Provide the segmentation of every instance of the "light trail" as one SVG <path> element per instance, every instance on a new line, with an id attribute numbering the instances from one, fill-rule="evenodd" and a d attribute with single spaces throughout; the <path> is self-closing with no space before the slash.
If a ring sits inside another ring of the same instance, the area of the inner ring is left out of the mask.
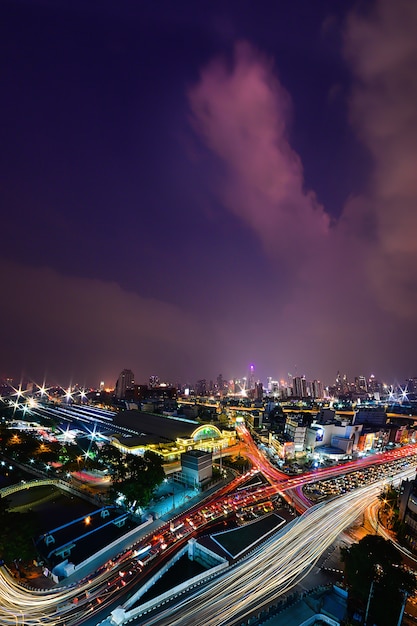
<path id="1" fill-rule="evenodd" d="M 32 590 L 23 586 L 11 576 L 8 570 L 4 566 L 0 568 L 0 625 L 8 626 L 77 626 L 90 617 L 94 609 L 94 601 L 103 605 L 110 604 L 120 592 L 119 587 L 107 588 L 108 580 L 115 575 L 115 571 L 105 572 L 94 579 L 66 589 L 60 587 L 47 590 Z"/>
<path id="2" fill-rule="evenodd" d="M 324 502 L 312 508 L 278 534 L 269 539 L 253 552 L 214 581 L 153 616 L 149 614 L 141 620 L 148 626 L 193 626 L 197 622 L 204 621 L 205 626 L 232 626 L 275 602 L 283 594 L 294 587 L 313 567 L 324 550 L 333 542 L 340 532 L 352 523 L 365 509 L 376 496 L 386 482 L 385 478 L 377 482 L 348 493 L 334 500 Z M 0 568 L 0 623 L 5 626 L 78 626 L 93 615 L 95 608 L 107 606 L 123 595 L 123 586 L 117 582 L 117 570 L 120 565 L 115 565 L 112 571 L 105 571 L 90 581 L 85 581 L 72 588 L 56 588 L 45 591 L 28 590 L 12 577 L 4 566 Z M 274 468 L 260 454 L 256 455 L 256 446 L 251 442 L 251 455 L 257 466 L 268 474 L 273 485 L 266 489 L 277 490 L 299 486 L 304 478 L 290 479 Z M 412 467 L 397 474 L 396 479 L 414 476 L 416 470 Z M 401 454 L 389 454 L 390 461 L 416 451 L 412 446 Z M 358 466 L 350 465 L 338 469 L 339 474 Z M 322 474 L 306 477 L 303 481 L 324 478 Z M 222 493 L 230 491 L 230 484 Z M 237 479 L 234 486 L 241 482 Z"/>
<path id="3" fill-rule="evenodd" d="M 179 602 L 157 613 L 154 617 L 147 615 L 136 623 L 146 622 L 146 626 L 192 626 L 197 623 L 202 623 L 206 626 L 233 626 L 277 601 L 279 597 L 290 590 L 312 569 L 322 553 L 332 544 L 339 534 L 355 520 L 377 496 L 386 481 L 382 480 L 368 486 L 362 487 L 330 501 L 322 503 L 311 509 L 276 535 L 265 542 L 244 559 L 205 587 L 187 596 Z M 410 468 L 399 474 L 397 478 L 407 478 L 415 475 L 415 468 Z"/>

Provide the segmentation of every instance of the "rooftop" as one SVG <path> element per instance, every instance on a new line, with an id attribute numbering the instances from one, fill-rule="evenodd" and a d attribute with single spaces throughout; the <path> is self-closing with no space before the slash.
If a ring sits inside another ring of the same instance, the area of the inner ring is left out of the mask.
<path id="1" fill-rule="evenodd" d="M 136 410 L 120 411 L 116 414 L 113 421 L 114 425 L 120 425 L 135 431 L 140 438 L 140 443 L 151 443 L 162 440 L 175 442 L 178 438 L 190 438 L 195 430 L 200 425 L 197 421 L 174 417 L 170 417 L 143 412 Z"/>

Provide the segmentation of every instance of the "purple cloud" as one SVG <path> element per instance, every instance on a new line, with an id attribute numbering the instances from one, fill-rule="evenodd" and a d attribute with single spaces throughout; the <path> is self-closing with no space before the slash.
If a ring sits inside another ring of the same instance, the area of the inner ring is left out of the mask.
<path id="1" fill-rule="evenodd" d="M 397 3 L 381 0 L 372 12 L 365 15 L 353 12 L 347 21 L 345 37 L 346 59 L 353 72 L 353 86 L 350 101 L 351 121 L 360 138 L 369 149 L 374 160 L 373 175 L 362 195 L 349 199 L 338 222 L 331 225 L 328 215 L 311 190 L 305 190 L 302 161 L 290 144 L 289 125 L 291 114 L 291 98 L 279 81 L 272 63 L 246 43 L 237 44 L 232 61 L 217 59 L 203 69 L 199 80 L 189 91 L 193 127 L 205 144 L 223 165 L 223 180 L 213 182 L 225 207 L 243 221 L 261 241 L 277 272 L 277 285 L 282 284 L 279 275 L 282 260 L 286 261 L 286 289 L 277 296 L 269 296 L 268 303 L 273 311 L 265 327 L 274 329 L 264 347 L 264 355 L 276 344 L 277 353 L 290 355 L 294 362 L 308 364 L 312 371 L 324 371 L 339 358 L 348 370 L 355 371 L 360 363 L 365 372 L 386 361 L 388 352 L 400 354 L 403 364 L 412 362 L 409 338 L 415 331 L 410 323 L 417 309 L 417 248 L 415 241 L 417 230 L 417 81 L 417 7 L 404 0 Z M 396 356 L 384 368 L 391 372 L 402 367 Z M 400 324 L 400 332 L 392 332 Z"/>
<path id="2" fill-rule="evenodd" d="M 210 149 L 221 159 L 226 168 L 226 177 L 220 193 L 224 205 L 252 228 L 270 255 L 280 248 L 284 256 L 296 246 L 302 255 L 311 250 L 318 240 L 325 238 L 329 227 L 329 218 L 317 201 L 314 192 L 304 190 L 303 169 L 300 157 L 291 146 L 289 140 L 289 121 L 291 114 L 291 104 L 289 95 L 276 77 L 272 63 L 263 57 L 247 43 L 240 43 L 235 46 L 233 62 L 230 66 L 226 60 L 218 59 L 209 64 L 202 72 L 200 80 L 189 92 L 194 127 Z"/>

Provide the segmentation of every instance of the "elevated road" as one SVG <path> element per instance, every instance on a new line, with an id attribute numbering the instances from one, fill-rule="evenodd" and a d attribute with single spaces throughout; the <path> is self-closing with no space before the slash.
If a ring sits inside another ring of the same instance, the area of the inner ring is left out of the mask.
<path id="1" fill-rule="evenodd" d="M 182 598 L 174 605 L 161 609 L 158 614 L 141 615 L 139 606 L 134 617 L 137 623 L 164 626 L 192 626 L 201 621 L 207 626 L 233 625 L 274 602 L 295 585 L 314 565 L 321 554 L 348 525 L 374 500 L 385 480 L 375 483 L 313 507 L 275 536 L 270 539 L 223 575 L 196 593 Z M 137 560 L 127 553 L 120 560 L 97 572 L 94 576 L 70 588 L 56 588 L 46 591 L 36 591 L 25 588 L 10 575 L 6 568 L 0 567 L 0 623 L 4 626 L 78 626 L 94 616 L 99 623 L 101 610 L 123 601 L 123 597 L 140 583 L 144 573 L 137 565 Z M 248 454 L 255 466 L 268 476 L 271 484 L 259 490 L 259 494 L 294 490 L 306 482 L 351 471 L 362 465 L 356 463 L 290 478 L 269 464 L 254 444 L 248 432 L 242 428 L 241 435 L 248 447 Z M 230 494 L 242 481 L 236 480 L 213 497 L 213 507 L 219 511 L 231 498 Z M 377 457 L 378 464 L 416 454 L 416 446 L 409 446 Z M 398 478 L 415 476 L 415 466 L 410 466 L 407 470 L 396 473 Z M 205 502 L 200 505 L 202 519 L 209 503 Z M 372 465 L 372 459 L 361 462 Z M 300 509 L 305 508 L 305 504 L 299 503 Z"/>
<path id="2" fill-rule="evenodd" d="M 356 519 L 377 496 L 382 486 L 383 480 L 368 486 L 361 488 L 330 501 L 316 505 L 280 533 L 268 540 L 239 563 L 204 588 L 190 594 L 154 615 L 137 615 L 134 623 L 149 626 L 193 626 L 197 623 L 202 623 L 206 626 L 234 626 L 273 603 L 283 594 L 292 589 L 314 566 L 320 556 L 333 542 L 340 533 Z M 415 469 L 408 469 L 398 477 L 405 478 L 414 475 Z"/>

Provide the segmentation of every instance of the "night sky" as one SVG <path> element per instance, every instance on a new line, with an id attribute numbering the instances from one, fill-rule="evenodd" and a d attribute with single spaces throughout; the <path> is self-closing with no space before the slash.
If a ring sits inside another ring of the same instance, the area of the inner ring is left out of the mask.
<path id="1" fill-rule="evenodd" d="M 0 336 L 0 375 L 97 386 L 102 379 L 111 386 L 123 368 L 132 369 L 139 384 L 154 374 L 171 382 L 246 376 L 251 362 L 260 380 L 299 375 L 332 383 L 338 370 L 351 376 L 373 374 L 386 383 L 416 375 L 417 249 L 417 4 L 414 0 L 376 1 L 293 0 L 2 0 L 0 5 L 1 157 Z"/>

